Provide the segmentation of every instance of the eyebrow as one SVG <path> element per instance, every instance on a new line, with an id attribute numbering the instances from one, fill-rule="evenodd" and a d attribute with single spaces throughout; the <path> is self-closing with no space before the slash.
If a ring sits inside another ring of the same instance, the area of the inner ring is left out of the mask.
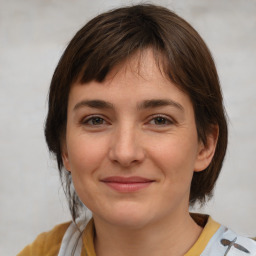
<path id="1" fill-rule="evenodd" d="M 182 105 L 175 101 L 168 99 L 154 99 L 150 100 L 146 100 L 141 103 L 138 105 L 138 109 L 143 109 L 154 108 L 167 106 L 171 106 L 179 109 L 180 110 L 184 111 L 184 109 Z"/>
<path id="2" fill-rule="evenodd" d="M 146 100 L 142 102 L 137 105 L 137 109 L 142 110 L 142 109 L 159 108 L 157 107 L 171 106 L 176 108 L 182 111 L 184 111 L 184 109 L 182 105 L 175 101 L 168 99 L 152 99 L 150 100 Z M 73 109 L 74 111 L 82 107 L 87 107 L 101 109 L 114 109 L 114 105 L 112 103 L 104 101 L 105 100 L 99 100 L 95 99 L 97 100 L 83 100 L 77 103 Z"/>
<path id="3" fill-rule="evenodd" d="M 113 109 L 114 107 L 115 106 L 111 103 L 101 100 L 83 100 L 81 101 L 75 105 L 74 109 L 72 110 L 76 110 L 82 107 L 87 107 L 101 109 Z"/>

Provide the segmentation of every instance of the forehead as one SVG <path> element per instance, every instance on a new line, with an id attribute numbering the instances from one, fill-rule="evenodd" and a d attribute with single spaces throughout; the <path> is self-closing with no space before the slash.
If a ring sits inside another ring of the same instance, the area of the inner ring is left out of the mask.
<path id="1" fill-rule="evenodd" d="M 98 72 L 97 70 L 94 77 L 92 73 L 90 81 L 86 79 L 86 75 L 82 71 L 79 77 L 76 82 L 71 85 L 71 87 L 75 84 L 88 84 L 92 81 L 95 81 L 106 84 L 110 84 L 111 83 L 118 78 L 122 77 L 121 80 L 123 81 L 128 80 L 133 76 L 134 78 L 147 80 L 148 81 L 160 80 L 166 82 L 167 80 L 172 83 L 172 82 L 168 74 L 168 65 L 166 59 L 164 55 L 158 51 L 152 48 L 147 48 L 136 51 L 123 60 L 119 62 L 114 64 L 114 67 L 104 67 L 110 70 L 102 78 L 98 77 Z M 97 68 L 102 69 L 100 63 Z"/>
<path id="2" fill-rule="evenodd" d="M 102 100 L 110 102 L 119 106 L 139 106 L 142 102 L 154 100 L 177 102 L 177 105 L 183 106 L 191 112 L 193 108 L 189 97 L 183 92 L 169 79 L 166 76 L 162 69 L 162 66 L 157 62 L 153 52 L 148 50 L 132 56 L 132 57 L 121 63 L 111 70 L 106 77 L 103 82 L 91 81 L 87 83 L 75 83 L 72 87 L 70 92 L 69 103 L 74 106 L 77 102 L 87 100 Z"/>
<path id="3" fill-rule="evenodd" d="M 149 48 L 139 51 L 138 51 L 133 54 L 123 61 L 117 65 L 111 70 L 107 76 L 107 77 L 112 78 L 110 77 L 114 75 L 121 71 L 125 73 L 128 71 L 134 75 L 136 75 L 149 80 L 157 76 L 162 79 L 168 79 L 168 77 L 164 71 L 164 65 L 163 61 L 164 57 L 161 53 L 157 52 L 150 48 Z"/>
<path id="4" fill-rule="evenodd" d="M 162 84 L 173 84 L 173 83 L 164 71 L 164 68 L 162 60 L 163 59 L 160 53 L 156 53 L 154 50 L 149 48 L 134 53 L 124 60 L 115 65 L 106 75 L 102 81 L 95 78 L 89 81 L 83 82 L 82 76 L 74 83 L 71 85 L 71 89 L 76 85 L 83 85 L 87 87 L 92 83 L 95 84 L 99 83 L 100 84 L 108 87 L 115 86 L 125 86 L 132 87 L 134 81 L 136 80 L 137 85 L 151 84 L 151 88 L 154 84 L 159 86 Z M 106 88 L 101 87 L 103 91 Z"/>

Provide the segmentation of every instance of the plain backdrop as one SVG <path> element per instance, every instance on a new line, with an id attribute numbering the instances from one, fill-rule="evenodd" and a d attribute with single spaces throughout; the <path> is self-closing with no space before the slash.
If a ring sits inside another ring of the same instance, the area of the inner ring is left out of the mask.
<path id="1" fill-rule="evenodd" d="M 140 1 L 96 0 L 92 1 L 78 0 L 0 0 L 0 162 L 0 255 L 15 255 L 27 244 L 33 241 L 38 233 L 50 229 L 57 224 L 71 219 L 60 184 L 56 165 L 49 155 L 44 139 L 43 129 L 47 107 L 47 93 L 52 74 L 60 56 L 73 35 L 86 21 L 105 10 L 115 7 L 132 3 L 136 3 Z M 202 209 L 195 210 L 209 213 L 218 221 L 245 235 L 256 236 L 256 140 L 255 136 L 256 126 L 256 0 L 178 0 L 160 1 L 149 2 L 169 7 L 183 17 L 195 27 L 206 41 L 215 59 L 223 89 L 226 108 L 230 119 L 229 126 L 230 131 L 228 152 L 222 172 L 217 184 L 214 198 Z"/>

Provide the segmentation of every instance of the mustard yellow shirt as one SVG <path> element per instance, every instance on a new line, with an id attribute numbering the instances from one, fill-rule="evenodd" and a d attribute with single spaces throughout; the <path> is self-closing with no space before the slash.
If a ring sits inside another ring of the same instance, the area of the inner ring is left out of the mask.
<path id="1" fill-rule="evenodd" d="M 52 231 L 40 234 L 33 243 L 24 248 L 17 256 L 57 256 L 61 245 L 62 239 L 67 229 L 71 222 L 57 225 Z M 184 256 L 191 256 L 200 255 L 204 250 L 211 238 L 219 228 L 221 226 L 210 217 L 207 219 L 208 216 L 204 215 L 192 214 L 192 216 L 199 225 L 204 226 L 204 228 L 198 240 L 193 246 Z M 83 246 L 81 256 L 96 256 L 93 240 L 94 240 L 94 225 L 92 219 L 86 227 L 83 233 Z"/>

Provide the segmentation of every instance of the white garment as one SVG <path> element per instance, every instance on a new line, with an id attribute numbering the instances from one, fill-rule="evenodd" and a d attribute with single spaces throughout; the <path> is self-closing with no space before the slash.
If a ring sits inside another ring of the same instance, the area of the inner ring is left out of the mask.
<path id="1" fill-rule="evenodd" d="M 69 256 L 73 255 L 75 256 L 79 256 L 81 255 L 82 241 L 82 237 L 81 233 L 85 228 L 91 218 L 91 213 L 87 210 L 86 210 L 84 215 L 83 215 L 76 220 L 77 225 L 73 222 L 71 223 L 66 231 L 62 240 L 61 246 L 59 251 L 58 256 Z M 73 252 L 74 250 L 74 254 L 72 254 Z"/>
<path id="2" fill-rule="evenodd" d="M 234 232 L 227 228 L 223 226 L 221 226 L 210 240 L 202 254 L 199 256 L 252 256 L 256 256 L 256 243 L 254 240 L 241 236 L 238 235 Z"/>

